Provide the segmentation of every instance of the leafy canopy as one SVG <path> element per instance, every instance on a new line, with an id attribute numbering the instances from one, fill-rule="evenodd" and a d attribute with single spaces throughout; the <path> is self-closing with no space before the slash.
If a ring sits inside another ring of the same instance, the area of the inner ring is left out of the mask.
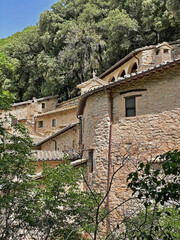
<path id="1" fill-rule="evenodd" d="M 180 38 L 180 17 L 179 0 L 107 0 L 76 0 L 72 1 L 66 0 L 60 0 L 52 6 L 52 9 L 44 11 L 40 16 L 37 26 L 30 26 L 6 39 L 0 39 L 0 52 L 17 65 L 13 78 L 4 65 L 2 71 L 4 76 L 0 76 L 0 86 L 4 89 L 14 93 L 17 101 L 27 100 L 33 97 L 38 97 L 56 94 L 59 94 L 60 100 L 64 100 L 73 97 L 77 95 L 76 85 L 87 80 L 92 77 L 93 70 L 98 75 L 127 54 L 133 49 L 147 45 L 165 41 L 173 41 Z"/>

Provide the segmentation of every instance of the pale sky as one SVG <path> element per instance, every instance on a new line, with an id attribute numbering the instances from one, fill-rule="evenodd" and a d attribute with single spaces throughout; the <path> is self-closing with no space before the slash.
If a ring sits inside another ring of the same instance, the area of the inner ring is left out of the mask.
<path id="1" fill-rule="evenodd" d="M 26 27 L 31 25 L 35 25 L 38 21 L 40 14 L 45 11 L 43 10 L 49 9 L 52 5 L 58 1 L 59 0 L 0 0 L 0 39 L 5 38 L 17 32 L 17 31 L 21 31 Z"/>

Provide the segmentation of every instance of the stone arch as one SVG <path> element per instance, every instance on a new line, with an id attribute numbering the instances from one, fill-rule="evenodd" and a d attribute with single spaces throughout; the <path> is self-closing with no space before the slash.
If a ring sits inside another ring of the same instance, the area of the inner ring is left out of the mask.
<path id="1" fill-rule="evenodd" d="M 126 72 L 124 68 L 123 70 L 119 72 L 118 77 L 124 77 L 126 74 Z"/>
<path id="2" fill-rule="evenodd" d="M 128 74 L 134 73 L 138 72 L 137 71 L 138 66 L 136 62 L 134 62 L 131 64 L 130 65 L 128 69 Z"/>
<path id="3" fill-rule="evenodd" d="M 114 82 L 115 81 L 115 77 L 113 76 L 109 82 Z"/>

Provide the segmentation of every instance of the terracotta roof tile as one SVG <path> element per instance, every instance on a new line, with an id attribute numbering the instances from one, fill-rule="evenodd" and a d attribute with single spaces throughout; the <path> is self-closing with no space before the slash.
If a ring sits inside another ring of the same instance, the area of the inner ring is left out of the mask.
<path id="1" fill-rule="evenodd" d="M 33 157 L 34 157 L 39 161 L 53 161 L 62 160 L 64 156 L 64 153 L 60 151 L 49 151 L 35 150 L 37 151 L 32 151 L 32 153 Z"/>
<path id="2" fill-rule="evenodd" d="M 37 117 L 48 115 L 55 113 L 63 112 L 66 111 L 71 110 L 77 108 L 77 104 L 72 106 L 59 108 L 40 114 L 39 113 Z"/>

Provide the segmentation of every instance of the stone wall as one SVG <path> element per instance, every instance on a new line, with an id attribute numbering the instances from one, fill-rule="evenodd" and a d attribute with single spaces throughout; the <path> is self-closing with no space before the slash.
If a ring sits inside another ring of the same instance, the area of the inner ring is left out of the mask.
<path id="1" fill-rule="evenodd" d="M 109 131 L 109 98 L 108 93 L 100 92 L 87 99 L 86 107 L 85 107 L 82 120 L 83 128 L 83 158 L 89 158 L 89 152 L 92 148 L 94 150 L 93 154 L 94 162 L 94 173 L 89 173 L 89 178 L 94 177 L 92 178 L 96 181 L 100 180 L 106 182 L 107 178 L 107 161 L 108 153 Z M 95 183 L 94 181 L 91 183 Z"/>
<path id="2" fill-rule="evenodd" d="M 77 106 L 79 99 L 79 97 L 75 97 L 75 98 L 70 99 L 66 101 L 64 101 L 58 104 L 57 106 L 58 108 L 62 108 L 63 107 L 64 108 L 73 106 Z"/>
<path id="3" fill-rule="evenodd" d="M 54 112 L 38 116 L 37 115 L 36 122 L 36 132 L 44 134 L 45 136 L 49 136 L 61 129 L 62 129 L 72 123 L 78 122 L 78 120 L 76 116 L 76 107 L 68 110 L 64 109 L 64 111 L 60 111 Z M 56 126 L 53 127 L 52 124 L 52 120 L 55 119 L 56 119 Z M 39 124 L 40 121 L 43 121 L 43 127 L 40 127 Z"/>
<path id="4" fill-rule="evenodd" d="M 112 149 L 111 153 L 112 159 L 112 165 L 111 174 L 113 171 L 113 166 L 124 161 L 125 165 L 116 175 L 113 181 L 112 191 L 110 195 L 110 208 L 114 207 L 129 196 L 130 191 L 127 191 L 127 186 L 126 179 L 129 172 L 133 170 L 136 165 L 141 161 L 145 162 L 154 160 L 156 156 L 176 149 L 180 149 L 180 107 L 170 111 L 164 111 L 158 114 L 151 114 L 143 115 L 127 119 L 125 118 L 118 121 L 120 122 L 113 124 L 112 141 Z"/>
<path id="5" fill-rule="evenodd" d="M 53 98 L 49 99 L 46 99 L 38 102 L 40 113 L 43 112 L 41 113 L 45 112 L 55 109 L 58 102 L 58 98 Z M 42 104 L 45 103 L 45 108 L 42 108 Z"/>
<path id="6" fill-rule="evenodd" d="M 11 108 L 11 114 L 17 118 L 18 119 L 26 119 L 30 118 L 28 115 L 29 104 L 25 105 L 22 105 L 14 107 Z"/>
<path id="7" fill-rule="evenodd" d="M 121 119 L 125 117 L 125 98 L 131 96 L 136 96 L 136 116 L 156 113 L 160 113 L 163 111 L 167 111 L 176 108 L 180 106 L 180 71 L 179 66 L 171 68 L 166 69 L 162 72 L 157 72 L 150 76 L 147 76 L 143 78 L 135 80 L 131 82 L 121 85 L 115 89 L 113 89 L 114 95 L 113 93 L 114 101 L 114 121 L 117 122 Z"/>
<path id="8" fill-rule="evenodd" d="M 123 200 L 127 199 L 130 193 L 127 189 L 126 179 L 129 172 L 133 170 L 139 161 L 149 161 L 157 155 L 176 148 L 180 149 L 180 70 L 178 66 L 166 69 L 161 72 L 157 72 L 150 76 L 146 76 L 111 89 L 113 96 L 113 110 L 114 122 L 112 125 L 112 135 L 111 142 L 109 137 L 110 129 L 110 101 L 108 91 L 102 91 L 95 93 L 87 98 L 83 114 L 83 148 L 84 146 L 83 158 L 89 158 L 89 150 L 93 149 L 93 173 L 88 169 L 88 176 L 89 184 L 95 189 L 105 191 L 107 186 L 108 158 L 109 146 L 111 146 L 111 174 L 119 167 L 124 164 L 126 165 L 120 169 L 114 178 L 112 188 L 110 195 L 110 209 L 120 204 Z M 125 96 L 137 96 L 136 101 L 137 115 L 134 117 L 125 117 Z M 124 212 L 130 207 L 126 204 L 125 208 L 113 213 L 113 219 L 118 217 Z M 132 204 L 137 204 L 133 202 Z"/>
<path id="9" fill-rule="evenodd" d="M 121 129 L 122 127 L 121 137 L 125 134 L 128 129 L 129 137 L 132 130 L 133 133 L 134 126 L 129 127 L 128 124 L 134 121 L 136 124 L 141 126 L 141 130 L 139 134 L 144 131 L 142 123 L 146 120 L 150 118 L 150 123 L 153 127 L 148 127 L 147 131 L 151 132 L 152 130 L 154 134 L 147 138 L 146 144 L 149 144 L 151 136 L 154 139 L 156 134 L 157 138 L 161 138 L 160 133 L 163 132 L 163 125 L 171 125 L 171 131 L 166 133 L 167 136 L 172 134 L 170 132 L 178 126 L 173 124 L 173 114 L 172 115 L 172 119 L 168 119 L 163 121 L 157 116 L 162 113 L 162 118 L 166 119 L 166 114 L 167 112 L 180 108 L 180 71 L 179 67 L 174 67 L 172 68 L 166 69 L 162 72 L 158 72 L 146 77 L 135 80 L 129 83 L 118 85 L 120 86 L 113 89 L 113 113 L 114 123 Z M 109 95 L 108 91 L 102 91 L 89 96 L 87 99 L 82 118 L 83 122 L 83 143 L 84 155 L 87 159 L 89 149 L 94 149 L 94 163 L 95 173 L 98 168 L 102 170 L 102 166 L 107 164 L 107 156 L 109 144 L 110 109 Z M 136 101 L 136 117 L 125 117 L 125 96 L 137 96 Z M 155 127 L 162 121 L 161 128 Z M 150 116 L 156 116 L 156 120 L 152 120 Z M 124 120 L 127 124 L 123 125 Z M 116 143 L 122 140 L 120 138 L 117 142 Z M 99 161 L 102 157 L 104 159 Z M 177 139 L 178 136 L 174 137 Z M 175 118 L 174 122 L 176 122 Z"/>
<path id="10" fill-rule="evenodd" d="M 26 119 L 31 121 L 34 122 L 34 116 L 38 116 L 37 115 L 42 113 L 45 112 L 52 110 L 56 108 L 57 100 L 57 98 L 44 99 L 43 101 L 38 101 L 38 100 L 34 98 L 33 100 L 29 100 L 27 104 L 23 104 L 19 103 L 12 105 L 11 112 L 11 114 L 15 116 L 18 120 L 21 119 Z M 44 108 L 42 108 L 42 103 L 46 104 Z"/>
<path id="11" fill-rule="evenodd" d="M 69 152 L 73 154 L 78 153 L 79 153 L 79 125 L 77 125 L 73 128 L 72 128 L 65 132 L 53 138 L 41 145 L 41 150 L 47 151 L 51 151 L 55 150 L 55 140 L 56 142 L 57 150 L 65 152 Z"/>

